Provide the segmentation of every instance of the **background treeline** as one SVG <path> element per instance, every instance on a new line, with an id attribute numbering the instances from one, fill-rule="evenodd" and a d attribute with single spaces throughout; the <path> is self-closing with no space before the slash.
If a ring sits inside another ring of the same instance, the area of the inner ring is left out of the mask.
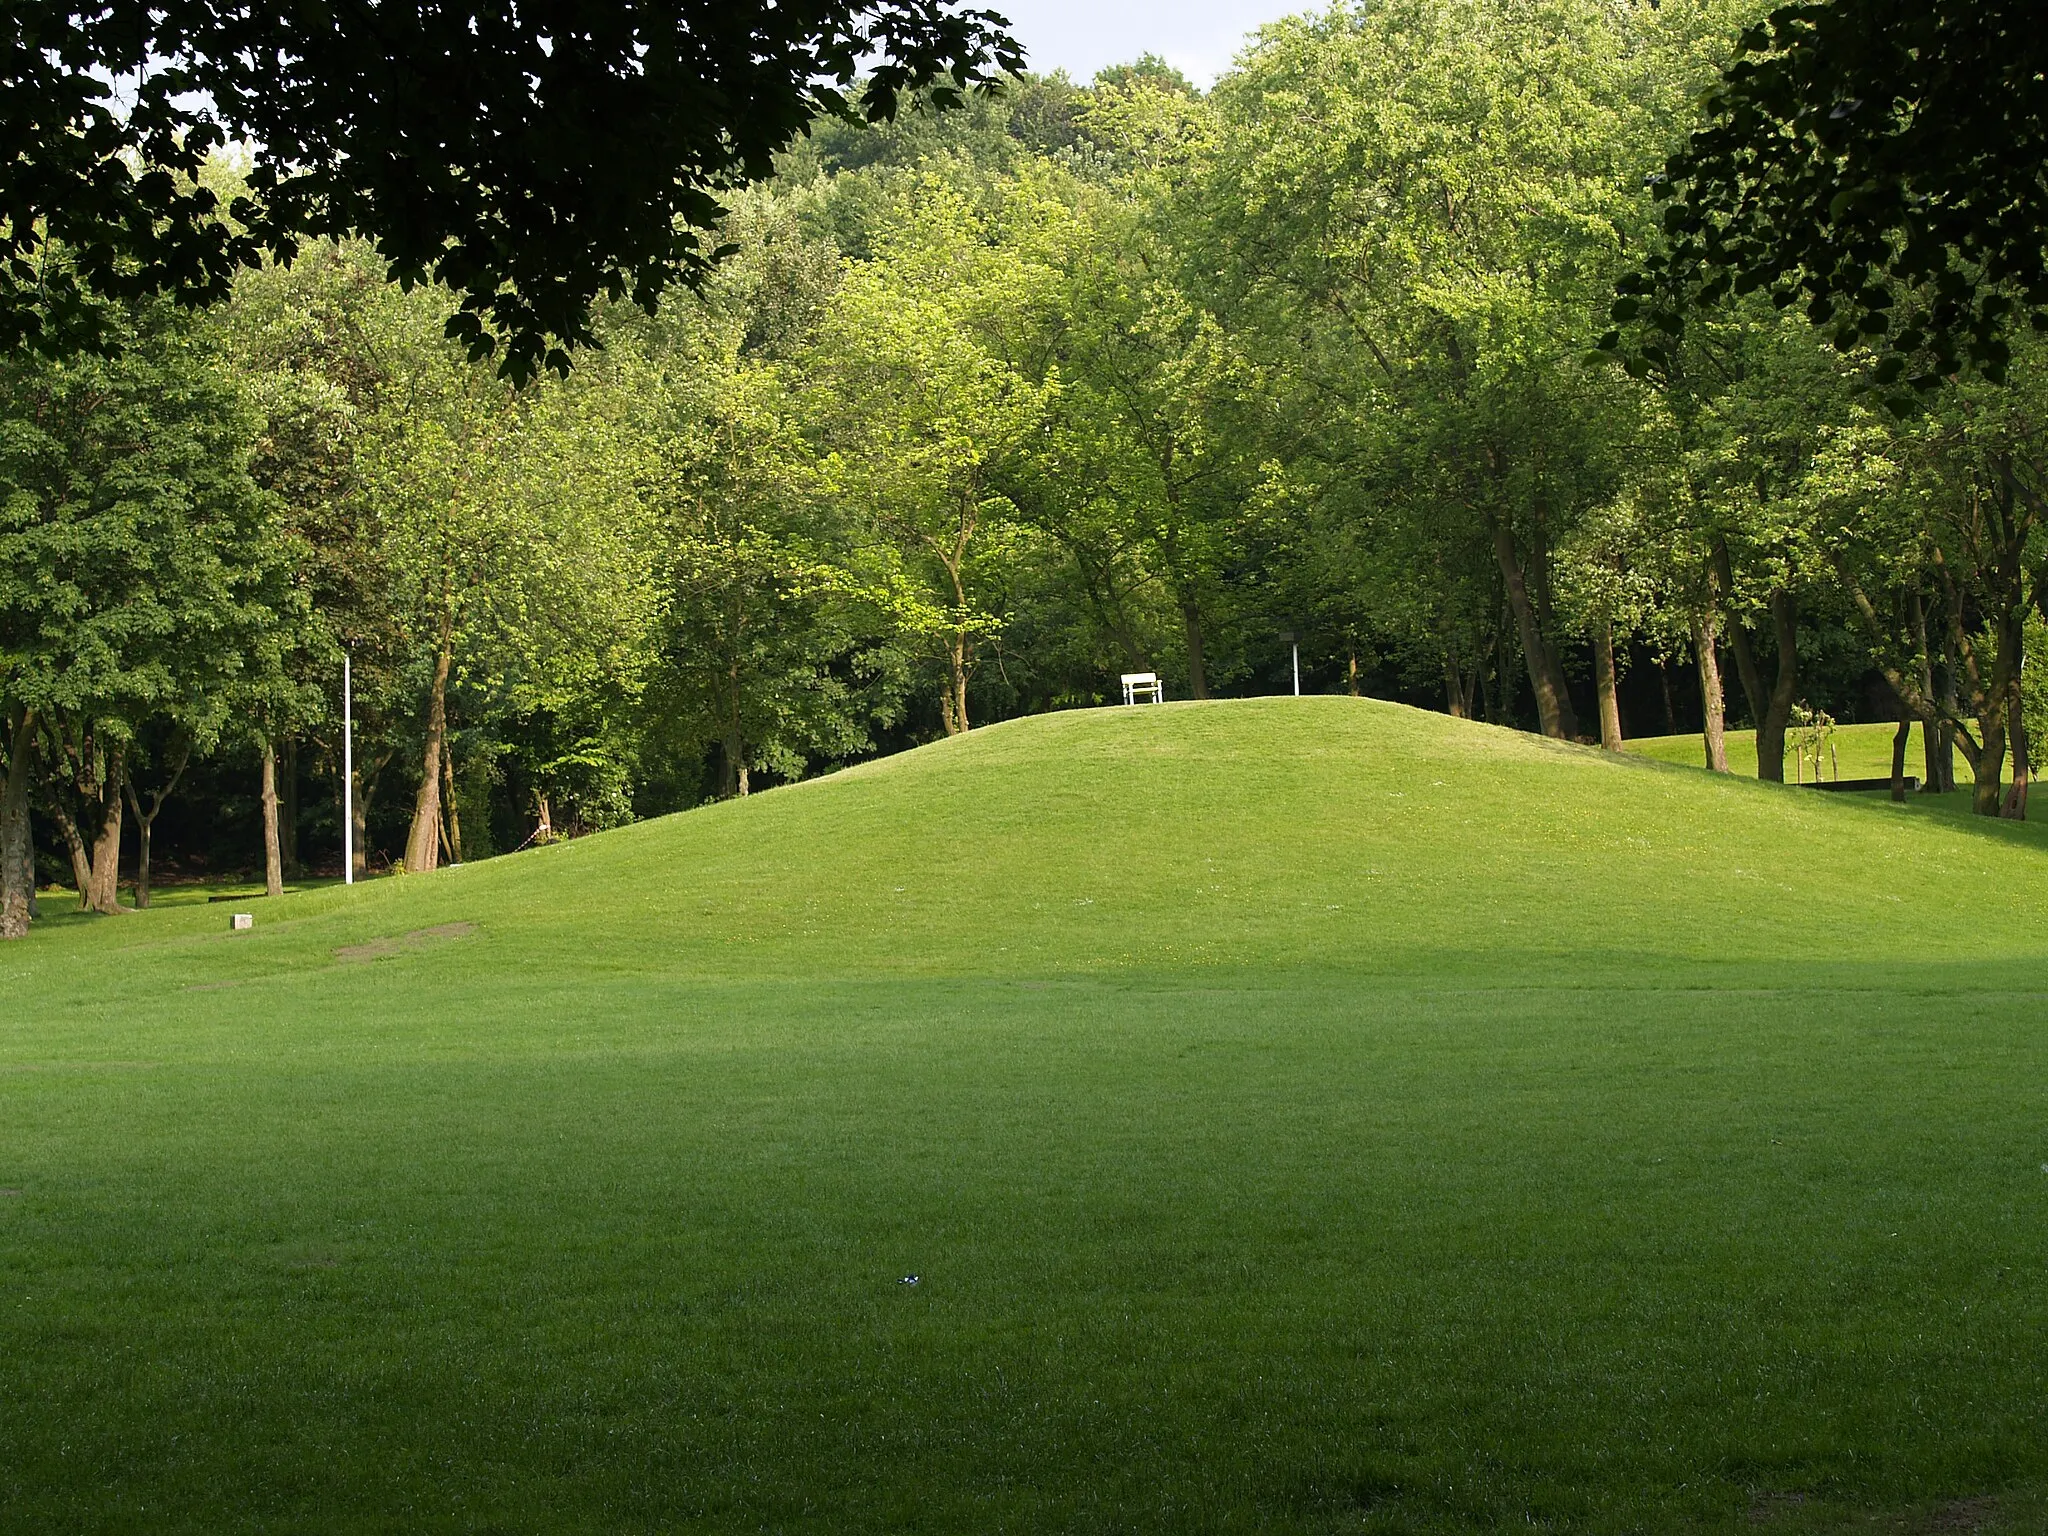
<path id="1" fill-rule="evenodd" d="M 610 310 L 572 376 L 512 390 L 443 337 L 446 295 L 390 285 L 370 249 L 332 244 L 246 277 L 219 309 L 130 306 L 116 356 L 0 364 L 0 702 L 42 869 L 108 911 L 151 872 L 338 867 L 340 661 L 355 677 L 358 844 L 368 867 L 427 867 L 748 791 L 1011 715 L 1108 701 L 1122 671 L 1157 670 L 1177 698 L 1281 691 L 1298 635 L 1305 689 L 1368 692 L 1576 739 L 1703 729 L 1716 767 L 1723 724 L 1755 724 L 1763 775 L 1777 778 L 1797 711 L 1924 722 L 1937 786 L 1955 749 L 1986 813 L 2023 814 L 2042 595 L 2048 404 L 2037 342 L 2021 341 L 2006 385 L 1951 384 L 1905 421 L 1881 408 L 1862 355 L 1766 293 L 1733 295 L 1651 368 L 1599 357 L 1617 280 L 1659 237 L 1647 188 L 1755 6 L 1711 0 L 1390 0 L 1275 24 L 1208 95 L 1150 59 L 1079 87 L 1056 75 L 873 130 L 826 121 L 729 210 L 729 258 L 701 297 Z"/>

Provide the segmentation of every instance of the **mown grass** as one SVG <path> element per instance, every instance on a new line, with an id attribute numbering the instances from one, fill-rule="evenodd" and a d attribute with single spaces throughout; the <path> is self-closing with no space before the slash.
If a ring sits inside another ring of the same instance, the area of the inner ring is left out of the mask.
<path id="1" fill-rule="evenodd" d="M 1822 776 L 1828 779 L 1889 778 L 1896 725 L 1872 723 L 1840 725 L 1833 730 Z M 1661 761 L 1704 767 L 1704 738 L 1698 733 L 1669 736 L 1637 738 L 1626 743 L 1628 751 Z M 1755 778 L 1758 768 L 1754 730 L 1728 730 L 1725 743 L 1730 772 Z M 1926 776 L 1922 727 L 1916 724 L 1910 729 L 1905 772 L 1916 780 Z M 1789 741 L 1783 762 L 1787 781 L 1813 778 L 1811 757 L 1800 764 Z M 1955 770 L 1960 782 L 1967 788 L 1969 772 L 1959 752 L 1955 755 Z"/>
<path id="2" fill-rule="evenodd" d="M 230 936 L 220 906 L 49 926 L 0 960 L 0 1527 L 87 1530 L 2040 1530 L 2047 1521 L 2048 1053 L 2042 834 L 1931 804 L 1817 795 L 1567 747 L 1366 701 L 1295 699 L 1066 715 L 1022 722 L 772 794 L 460 871 L 255 903 L 257 931 Z"/>

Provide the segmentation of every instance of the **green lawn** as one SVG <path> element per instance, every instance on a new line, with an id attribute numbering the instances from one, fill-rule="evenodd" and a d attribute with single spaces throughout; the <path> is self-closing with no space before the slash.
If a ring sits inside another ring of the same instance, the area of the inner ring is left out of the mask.
<path id="1" fill-rule="evenodd" d="M 1879 723 L 1837 726 L 1833 739 L 1833 758 L 1826 763 L 1825 778 L 1889 778 L 1896 725 Z M 1627 742 L 1628 751 L 1666 762 L 1705 767 L 1704 738 L 1698 733 L 1684 735 L 1641 738 Z M 1725 735 L 1730 771 L 1755 778 L 1757 764 L 1754 730 L 1730 730 Z M 1916 779 L 1926 777 L 1922 727 L 1915 725 L 1911 730 L 1906 759 L 1906 773 Z M 1810 760 L 1803 768 L 1796 768 L 1789 743 L 1784 765 L 1788 780 L 1812 775 Z M 1959 751 L 1954 759 L 1959 791 L 1965 795 L 1971 777 Z"/>
<path id="2" fill-rule="evenodd" d="M 221 905 L 49 924 L 0 962 L 0 1528 L 9 1531 L 2041 1531 L 2048 1523 L 2048 855 L 2040 828 L 1970 819 L 1956 802 L 1825 796 L 1583 749 L 1369 701 L 1314 698 L 1079 712 L 1019 722 L 785 790 L 457 871 L 255 902 L 256 932 L 231 936 Z"/>

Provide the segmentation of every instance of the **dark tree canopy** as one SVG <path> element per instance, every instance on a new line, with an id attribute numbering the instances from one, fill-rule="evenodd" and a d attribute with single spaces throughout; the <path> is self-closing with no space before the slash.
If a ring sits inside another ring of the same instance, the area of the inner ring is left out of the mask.
<path id="1" fill-rule="evenodd" d="M 68 350 L 103 343 L 90 296 L 165 292 L 192 304 L 222 298 L 236 270 L 272 255 L 288 258 L 302 239 L 359 232 L 373 239 L 401 281 L 438 279 L 463 296 L 449 331 L 515 379 L 567 364 L 567 348 L 590 341 L 590 307 L 601 294 L 653 306 L 667 282 L 699 276 L 714 255 L 702 242 L 722 189 L 769 173 L 772 157 L 822 111 L 889 119 L 908 92 L 929 87 L 940 106 L 1022 64 L 1001 17 L 943 0 L 76 0 L 32 0 L 7 6 L 0 24 L 0 349 Z M 197 178 L 211 152 L 237 143 L 254 147 L 247 193 L 226 210 Z"/>
<path id="2" fill-rule="evenodd" d="M 1641 358 L 1654 365 L 1666 350 L 1656 336 L 1680 333 L 1686 308 L 1761 289 L 1782 306 L 1798 303 L 1845 348 L 1867 343 L 1881 351 L 1878 382 L 1924 389 L 1968 366 L 2000 381 L 2010 358 L 2009 329 L 2024 314 L 2038 330 L 2048 327 L 2048 35 L 2040 0 L 1835 0 L 1784 6 L 1743 36 L 1738 57 L 1706 100 L 1707 123 L 1671 161 L 1656 193 L 1663 200 L 1667 248 L 1625 285 L 1615 320 L 1650 323 Z"/>

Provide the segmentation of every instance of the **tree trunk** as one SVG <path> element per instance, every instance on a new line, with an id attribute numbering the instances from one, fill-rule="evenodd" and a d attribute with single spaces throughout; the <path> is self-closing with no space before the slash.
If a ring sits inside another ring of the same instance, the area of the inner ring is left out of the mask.
<path id="1" fill-rule="evenodd" d="M 1674 699 L 1668 667 L 1660 658 L 1657 664 L 1665 726 L 1665 735 L 1669 736 L 1678 734 Z"/>
<path id="2" fill-rule="evenodd" d="M 1905 763 L 1913 722 L 1910 713 L 1902 713 L 1894 736 L 1891 773 L 1891 797 L 1894 802 L 1904 802 L 1906 798 Z"/>
<path id="3" fill-rule="evenodd" d="M 436 661 L 430 693 L 425 748 L 420 782 L 404 857 L 404 868 L 407 873 L 429 872 L 438 866 L 441 829 L 440 791 L 446 728 L 446 688 L 452 664 L 453 603 L 443 606 Z"/>
<path id="4" fill-rule="evenodd" d="M 175 790 L 188 765 L 193 743 L 189 737 L 181 737 L 179 746 L 172 760 L 168 777 L 161 786 L 149 792 L 149 803 L 146 810 L 132 774 L 125 775 L 124 784 L 128 806 L 136 821 L 138 837 L 138 859 L 135 883 L 136 905 L 138 909 L 147 909 L 151 903 L 151 882 L 153 826 L 163 806 Z"/>
<path id="5" fill-rule="evenodd" d="M 1467 688 L 1462 670 L 1453 656 L 1447 653 L 1443 658 L 1443 668 L 1446 691 L 1447 711 L 1453 718 L 1466 719 L 1472 718 L 1473 703 L 1471 690 Z"/>
<path id="6" fill-rule="evenodd" d="M 2003 815 L 2002 781 L 2006 747 L 2005 723 L 2002 710 L 1997 716 L 1983 720 L 1978 758 L 1973 768 L 1972 810 L 1976 814 L 1995 817 Z"/>
<path id="7" fill-rule="evenodd" d="M 2016 675 L 2011 685 L 2007 713 L 2011 745 L 2012 775 L 2001 806 L 2001 814 L 2005 819 L 2025 820 L 2030 780 L 2030 743 L 2025 723 L 2019 679 Z"/>
<path id="8" fill-rule="evenodd" d="M 28 935 L 34 900 L 34 853 L 30 835 L 29 804 L 33 785 L 36 720 L 33 712 L 24 709 L 7 720 L 7 757 L 5 781 L 0 781 L 0 940 L 20 939 Z"/>
<path id="9" fill-rule="evenodd" d="M 1986 681 L 1978 648 L 1961 629 L 1960 619 L 1955 619 L 1953 631 L 1970 683 L 1971 707 L 1979 723 L 1978 749 L 1973 761 L 1973 813 L 1995 817 L 2010 815 L 2001 782 L 2009 739 L 2015 754 L 2015 788 L 2021 788 L 2026 770 L 2024 725 L 2018 718 L 2018 695 L 2023 659 L 2025 613 L 2014 603 L 1990 626 L 1993 645 L 1990 676 Z M 2012 806 L 2023 816 L 2025 795 L 2023 788 Z"/>
<path id="10" fill-rule="evenodd" d="M 446 824 L 446 843 L 451 861 L 456 864 L 464 863 L 462 836 L 459 817 L 459 806 L 451 746 L 444 754 L 444 805 Z"/>
<path id="11" fill-rule="evenodd" d="M 357 781 L 351 801 L 352 873 L 355 879 L 366 879 L 369 869 L 368 824 L 371 809 L 370 800 L 375 781 L 373 776 L 365 776 L 359 766 L 356 773 Z"/>
<path id="12" fill-rule="evenodd" d="M 1698 614 L 1693 619 L 1693 638 L 1703 700 L 1703 733 L 1707 766 L 1714 772 L 1729 772 L 1725 741 L 1725 702 L 1717 653 L 1716 619 L 1710 614 Z"/>
<path id="13" fill-rule="evenodd" d="M 1737 674 L 1749 708 L 1752 724 L 1761 728 L 1766 711 L 1766 696 L 1747 625 L 1735 614 L 1733 606 L 1735 587 L 1732 565 L 1725 538 L 1716 536 L 1709 557 L 1709 576 L 1728 621 L 1726 637 L 1737 664 Z M 1782 780 L 1782 769 L 1770 776 Z"/>
<path id="14" fill-rule="evenodd" d="M 742 722 L 742 697 L 737 641 L 727 652 L 724 733 L 722 743 L 721 798 L 732 798 L 745 793 L 742 772 L 745 756 Z M 728 612 L 729 633 L 737 635 L 738 616 Z M 947 734 L 954 734 L 949 717 L 946 723 Z"/>
<path id="15" fill-rule="evenodd" d="M 1956 790 L 1955 757 L 1957 743 L 1954 719 L 1960 708 L 1958 669 L 1953 642 L 1951 638 L 1945 640 L 1942 685 L 1942 708 L 1945 716 L 1938 726 L 1938 745 L 1941 792 L 1948 793 Z"/>
<path id="16" fill-rule="evenodd" d="M 1603 618 L 1595 623 L 1592 636 L 1596 689 L 1599 711 L 1602 749 L 1618 752 L 1624 748 L 1619 710 L 1613 642 L 1613 627 L 1610 620 Z"/>
<path id="17" fill-rule="evenodd" d="M 1798 692 L 1799 676 L 1797 650 L 1797 599 L 1790 591 L 1781 588 L 1772 592 L 1769 601 L 1777 643 L 1777 669 L 1774 683 L 1756 719 L 1756 746 L 1759 780 L 1782 782 L 1786 732 Z"/>
<path id="18" fill-rule="evenodd" d="M 1353 697 L 1360 697 L 1359 671 L 1357 657 L 1354 652 L 1348 655 L 1347 674 L 1347 695 Z"/>
<path id="19" fill-rule="evenodd" d="M 135 905 L 138 910 L 147 910 L 151 903 L 151 863 L 154 815 L 144 815 L 139 798 L 129 786 L 130 808 L 134 812 L 137 829 L 138 853 L 134 885 Z"/>
<path id="20" fill-rule="evenodd" d="M 109 753 L 101 801 L 102 813 L 90 856 L 86 905 L 90 910 L 107 915 L 118 914 L 120 849 L 125 814 L 125 753 L 118 747 Z"/>
<path id="21" fill-rule="evenodd" d="M 967 687 L 969 667 L 969 638 L 965 630 L 956 630 L 951 637 L 948 655 L 949 669 L 944 714 L 948 734 L 964 734 L 970 729 L 967 704 Z"/>
<path id="22" fill-rule="evenodd" d="M 1206 677 L 1201 616 L 1198 604 L 1192 600 L 1183 600 L 1181 604 L 1190 684 L 1190 696 L 1197 700 L 1207 700 L 1210 696 Z"/>
<path id="23" fill-rule="evenodd" d="M 285 741 L 281 767 L 280 800 L 280 828 L 282 868 L 285 878 L 297 878 L 302 872 L 299 848 L 298 757 L 298 742 L 295 736 Z"/>
<path id="24" fill-rule="evenodd" d="M 1515 548 L 1512 530 L 1504 520 L 1489 519 L 1495 552 L 1518 633 L 1537 706 L 1540 729 L 1547 736 L 1561 740 L 1575 740 L 1578 733 L 1577 722 L 1561 667 L 1542 631 Z"/>
<path id="25" fill-rule="evenodd" d="M 551 809 L 549 802 L 544 792 L 536 791 L 537 825 L 533 840 L 536 845 L 550 845 L 554 839 Z"/>
<path id="26" fill-rule="evenodd" d="M 1949 723 L 1943 720 L 1938 727 L 1922 720 L 1923 772 L 1922 793 L 1941 793 L 1952 787 L 1952 745 L 1948 746 L 1944 764 L 1944 734 Z M 1934 700 L 1937 696 L 1935 673 L 1923 595 L 1916 580 L 1910 595 L 1910 609 L 1914 639 L 1919 661 L 1919 681 L 1923 700 Z"/>
<path id="27" fill-rule="evenodd" d="M 276 750 L 267 737 L 262 740 L 261 756 L 260 789 L 265 857 L 265 892 L 268 897 L 279 898 L 283 893 L 283 855 L 280 825 Z"/>
<path id="28" fill-rule="evenodd" d="M 88 909 L 89 893 L 92 884 L 89 853 L 75 822 L 62 803 L 54 798 L 50 806 L 52 818 L 57 824 L 72 866 L 74 883 L 81 912 Z"/>

